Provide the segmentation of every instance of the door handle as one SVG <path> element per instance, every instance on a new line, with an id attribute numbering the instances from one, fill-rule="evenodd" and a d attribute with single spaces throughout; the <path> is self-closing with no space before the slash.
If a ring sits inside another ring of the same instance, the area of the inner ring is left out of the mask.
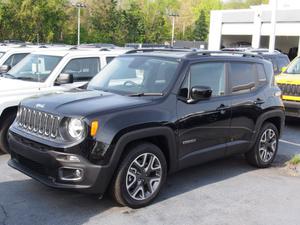
<path id="1" fill-rule="evenodd" d="M 217 112 L 218 110 L 221 114 L 225 114 L 226 113 L 226 109 L 227 111 L 230 107 L 226 105 L 222 104 L 217 108 Z"/>
<path id="2" fill-rule="evenodd" d="M 255 106 L 256 105 L 261 105 L 265 103 L 265 101 L 259 98 L 258 97 L 256 101 L 254 101 Z"/>

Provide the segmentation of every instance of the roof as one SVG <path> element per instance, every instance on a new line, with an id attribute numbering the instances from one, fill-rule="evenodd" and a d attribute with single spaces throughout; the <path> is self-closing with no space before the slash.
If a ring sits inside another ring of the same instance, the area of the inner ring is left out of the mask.
<path id="1" fill-rule="evenodd" d="M 249 57 L 262 59 L 263 57 L 256 53 L 247 52 L 241 51 L 198 51 L 190 49 L 136 49 L 138 50 L 133 50 L 126 53 L 125 55 L 131 55 L 131 54 L 135 55 L 148 56 L 160 57 L 179 58 L 189 58 L 208 57 L 212 56 L 219 57 L 217 56 L 236 57 Z"/>
<path id="2" fill-rule="evenodd" d="M 276 50 L 273 52 L 269 52 L 269 49 L 265 48 L 261 48 L 255 49 L 251 47 L 247 47 L 243 48 L 244 47 L 240 47 L 236 48 L 223 48 L 222 51 L 239 52 L 241 52 L 257 54 L 265 56 L 282 55 L 286 56 L 285 54 L 277 50 Z"/>
<path id="3" fill-rule="evenodd" d="M 146 48 L 144 49 L 139 49 L 131 50 L 126 53 L 126 55 L 130 54 L 147 56 L 164 57 L 178 58 L 182 58 L 186 56 L 187 54 L 192 52 L 194 50 L 190 49 L 174 49 L 162 48 L 154 49 L 150 48 Z"/>
<path id="4" fill-rule="evenodd" d="M 85 56 L 94 55 L 98 56 L 105 55 L 117 55 L 127 52 L 125 51 L 101 51 L 94 49 L 88 49 L 64 50 L 58 50 L 55 48 L 51 48 L 47 49 L 44 49 L 33 52 L 31 53 L 34 54 L 57 56 L 62 56 L 62 57 L 67 55 L 74 56 Z"/>

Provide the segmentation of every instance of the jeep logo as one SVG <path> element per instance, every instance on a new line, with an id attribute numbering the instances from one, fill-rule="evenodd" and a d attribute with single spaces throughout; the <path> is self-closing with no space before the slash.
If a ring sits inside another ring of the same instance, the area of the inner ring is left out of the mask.
<path id="1" fill-rule="evenodd" d="M 36 104 L 35 107 L 38 108 L 44 108 L 45 106 L 45 104 Z"/>

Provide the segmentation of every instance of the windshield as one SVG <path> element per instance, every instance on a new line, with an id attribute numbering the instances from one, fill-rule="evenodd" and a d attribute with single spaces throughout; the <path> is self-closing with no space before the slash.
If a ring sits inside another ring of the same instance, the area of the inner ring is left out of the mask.
<path id="1" fill-rule="evenodd" d="M 18 79 L 37 82 L 44 82 L 48 77 L 60 61 L 62 57 L 56 56 L 55 56 L 31 54 L 26 57 L 18 64 L 9 71 L 9 77 L 16 79 Z"/>
<path id="2" fill-rule="evenodd" d="M 179 63 L 175 61 L 153 57 L 137 56 L 129 56 L 127 57 L 120 57 L 115 59 L 109 64 L 93 79 L 91 81 L 88 86 L 89 89 L 96 89 L 110 92 L 114 92 L 127 95 L 138 93 L 163 93 L 174 79 L 175 73 L 178 67 Z"/>
<path id="3" fill-rule="evenodd" d="M 299 76 L 300 72 L 300 58 L 298 58 L 294 60 L 289 66 L 285 72 L 287 74 L 298 74 Z"/>

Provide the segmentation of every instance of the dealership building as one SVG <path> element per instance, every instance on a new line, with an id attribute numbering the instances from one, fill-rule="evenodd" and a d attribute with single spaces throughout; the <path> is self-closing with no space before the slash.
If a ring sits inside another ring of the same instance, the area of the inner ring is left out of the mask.
<path id="1" fill-rule="evenodd" d="M 300 0 L 270 0 L 268 5 L 251 6 L 250 9 L 226 10 L 217 10 L 211 11 L 211 17 L 208 50 L 218 50 L 222 47 L 240 47 L 250 45 L 255 48 L 269 48 L 270 36 L 275 33 L 275 48 L 287 53 L 293 49 L 297 51 L 297 49 L 300 44 Z"/>

